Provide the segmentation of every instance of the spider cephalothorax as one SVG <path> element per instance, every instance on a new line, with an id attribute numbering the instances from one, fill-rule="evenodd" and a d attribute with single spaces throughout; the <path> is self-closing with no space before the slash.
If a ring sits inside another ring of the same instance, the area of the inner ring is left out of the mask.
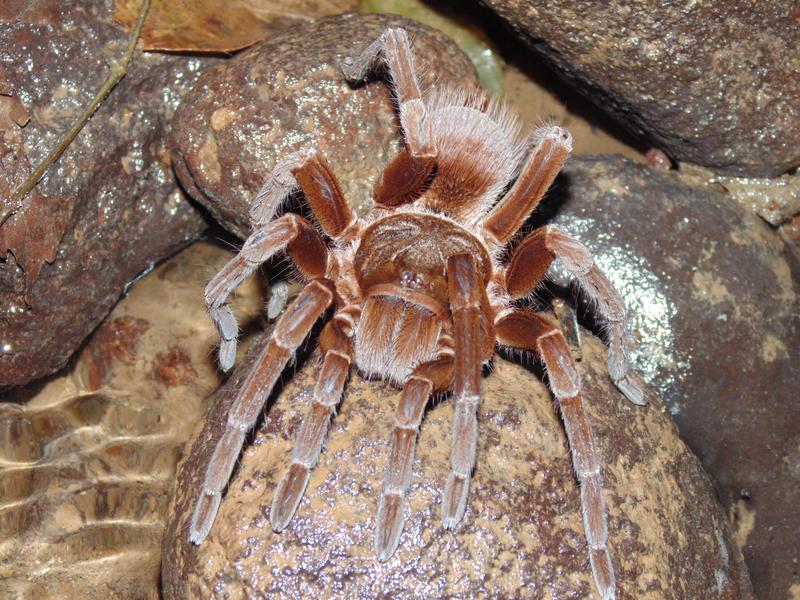
<path id="1" fill-rule="evenodd" d="M 341 397 L 352 365 L 366 375 L 389 380 L 402 387 L 374 534 L 377 557 L 388 560 L 398 545 L 403 526 L 403 497 L 410 482 L 417 434 L 428 399 L 435 393 L 451 392 L 455 400 L 451 464 L 442 502 L 443 526 L 453 528 L 465 513 L 470 477 L 475 460 L 482 365 L 494 355 L 497 346 L 534 352 L 543 362 L 567 432 L 580 491 L 589 556 L 596 585 L 605 599 L 615 595 L 614 573 L 607 545 L 606 511 L 601 492 L 600 461 L 580 396 L 580 379 L 566 341 L 548 313 L 528 310 L 522 301 L 536 290 L 554 259 L 559 259 L 592 301 L 607 326 L 609 341 L 609 373 L 631 402 L 643 403 L 642 391 L 629 376 L 626 350 L 629 343 L 623 302 L 582 245 L 554 227 L 543 227 L 508 248 L 566 160 L 572 147 L 569 134 L 555 125 L 538 129 L 528 144 L 520 141 L 515 120 L 504 109 L 471 92 L 434 92 L 423 98 L 418 86 L 407 36 L 402 29 L 388 29 L 356 59 L 346 61 L 344 71 L 349 80 L 362 80 L 382 57 L 391 75 L 406 147 L 383 173 L 374 190 L 375 208 L 362 219 L 351 210 L 322 154 L 310 148 L 282 159 L 251 205 L 252 233 L 240 251 L 206 287 L 205 298 L 221 336 L 219 360 L 225 371 L 234 365 L 237 325 L 227 301 L 229 294 L 262 263 L 283 250 L 292 261 L 306 285 L 277 322 L 270 339 L 247 376 L 229 412 L 225 432 L 215 448 L 191 523 L 190 540 L 200 544 L 212 527 L 222 495 L 245 440 L 281 372 L 320 317 L 335 308 L 318 339 L 322 362 L 309 413 L 298 433 L 290 465 L 275 492 L 269 521 L 277 532 L 285 528 L 296 509 L 319 456 L 331 416 Z M 275 218 L 283 201 L 299 188 L 317 224 L 291 213 Z"/>

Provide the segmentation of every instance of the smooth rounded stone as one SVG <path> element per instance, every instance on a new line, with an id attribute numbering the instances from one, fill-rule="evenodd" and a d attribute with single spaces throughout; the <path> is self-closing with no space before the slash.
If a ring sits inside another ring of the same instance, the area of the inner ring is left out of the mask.
<path id="1" fill-rule="evenodd" d="M 60 369 L 120 297 L 127 284 L 154 263 L 196 237 L 206 228 L 203 220 L 178 189 L 166 145 L 166 129 L 181 95 L 190 89 L 207 59 L 136 53 L 127 75 L 106 99 L 83 130 L 27 198 L 23 209 L 0 226 L 0 385 L 20 385 Z M 78 4 L 39 0 L 0 7 L 0 46 L 3 50 L 0 92 L 0 113 L 0 209 L 6 208 L 11 188 L 22 182 L 78 117 L 110 72 L 107 62 L 121 55 L 130 34 L 111 22 L 114 0 Z M 11 102 L 25 116 L 14 122 L 3 119 L 3 105 Z"/>
<path id="2" fill-rule="evenodd" d="M 775 0 L 755 3 L 749 1 L 664 3 L 654 0 L 637 0 L 633 2 L 588 3 L 565 0 L 554 2 L 510 0 L 485 0 L 487 4 L 510 25 L 514 32 L 550 61 L 597 104 L 627 128 L 678 160 L 704 165 L 733 175 L 776 176 L 800 164 L 800 130 L 796 126 L 796 117 L 800 110 L 800 54 L 796 50 L 800 42 L 794 3 Z"/>
<path id="3" fill-rule="evenodd" d="M 315 354 L 301 371 L 290 376 L 241 456 L 208 539 L 198 547 L 188 541 L 188 526 L 214 445 L 222 433 L 232 396 L 247 368 L 237 370 L 196 431 L 178 469 L 163 547 L 162 588 L 166 599 L 209 597 L 357 598 L 415 597 L 594 598 L 578 493 L 562 425 L 554 412 L 552 396 L 540 379 L 527 369 L 498 357 L 493 373 L 483 380 L 476 465 L 465 516 L 454 532 L 443 529 L 439 504 L 449 465 L 453 399 L 434 404 L 423 421 L 406 509 L 407 519 L 398 550 L 386 563 L 377 560 L 373 550 L 374 524 L 398 390 L 379 382 L 367 382 L 354 373 L 333 422 L 325 449 L 294 517 L 282 534 L 273 533 L 268 518 L 273 492 L 288 463 L 293 441 L 311 399 L 317 365 Z M 584 380 L 585 402 L 602 458 L 605 499 L 609 507 L 610 546 L 616 570 L 619 598 L 752 598 L 749 581 L 727 520 L 697 459 L 683 445 L 659 398 L 648 392 L 648 407 L 633 406 L 609 382 L 601 342 L 586 334 L 580 371 Z"/>
<path id="4" fill-rule="evenodd" d="M 341 60 L 356 55 L 390 26 L 406 28 L 412 41 L 423 86 L 478 86 L 475 71 L 467 57 L 442 33 L 401 17 L 389 15 L 340 15 L 298 25 L 282 35 L 270 38 L 233 59 L 208 70 L 176 112 L 172 127 L 172 153 L 179 178 L 191 196 L 206 207 L 220 224 L 243 238 L 250 232 L 249 207 L 257 191 L 271 173 L 277 159 L 301 148 L 316 148 L 326 157 L 352 206 L 364 213 L 370 206 L 373 184 L 391 159 L 400 151 L 401 138 L 387 78 L 378 73 L 364 84 L 351 87 L 341 73 Z"/>
<path id="5" fill-rule="evenodd" d="M 537 221 L 555 223 L 584 242 L 624 297 L 638 346 L 631 357 L 637 370 L 665 400 L 686 442 L 717 481 L 720 498 L 736 521 L 737 538 L 744 551 L 757 595 L 764 598 L 787 598 L 793 585 L 800 586 L 795 562 L 800 544 L 800 514 L 797 510 L 797 491 L 800 487 L 797 456 L 800 433 L 800 404 L 797 400 L 797 382 L 800 377 L 797 281 L 800 273 L 796 256 L 767 224 L 718 188 L 703 186 L 675 171 L 658 171 L 620 157 L 579 157 L 570 161 L 539 209 Z"/>
<path id="6" fill-rule="evenodd" d="M 171 486 L 182 448 L 202 416 L 221 378 L 212 354 L 218 336 L 201 296 L 203 285 L 231 256 L 231 251 L 200 242 L 182 252 L 136 283 L 84 346 L 69 369 L 52 378 L 23 404 L 7 393 L 0 407 L 0 598 L 84 598 L 159 599 L 160 549 Z M 243 324 L 250 323 L 263 307 L 258 287 L 253 280 L 240 288 L 234 306 Z"/>

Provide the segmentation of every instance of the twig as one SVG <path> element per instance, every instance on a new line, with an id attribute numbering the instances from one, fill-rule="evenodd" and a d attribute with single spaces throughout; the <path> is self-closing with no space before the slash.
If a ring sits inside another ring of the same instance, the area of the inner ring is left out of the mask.
<path id="1" fill-rule="evenodd" d="M 21 185 L 16 188 L 11 197 L 11 206 L 18 205 L 21 201 L 36 185 L 50 166 L 59 159 L 61 155 L 82 129 L 114 87 L 126 74 L 130 63 L 148 11 L 152 0 L 143 0 L 136 23 L 131 35 L 126 51 L 122 57 L 110 64 L 111 72 L 104 83 L 91 102 L 70 129 L 61 138 L 57 144 Z M 6 214 L 0 215 L 0 226 L 17 208 L 8 207 Z"/>

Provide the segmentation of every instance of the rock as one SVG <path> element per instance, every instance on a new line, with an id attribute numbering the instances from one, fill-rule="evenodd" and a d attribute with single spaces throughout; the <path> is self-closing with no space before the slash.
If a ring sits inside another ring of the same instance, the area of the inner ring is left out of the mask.
<path id="1" fill-rule="evenodd" d="M 0 572 L 3 598 L 159 598 L 160 546 L 171 485 L 182 448 L 207 407 L 209 397 L 222 380 L 212 357 L 218 334 L 206 312 L 202 296 L 203 283 L 230 258 L 232 252 L 200 242 L 174 257 L 135 284 L 87 343 L 68 370 L 52 378 L 22 405 L 15 396 L 26 388 L 17 388 L 0 403 Z M 257 285 L 252 280 L 240 288 L 235 309 L 243 323 L 251 322 L 263 306 Z"/>
<path id="2" fill-rule="evenodd" d="M 0 386 L 19 385 L 59 370 L 117 301 L 126 284 L 157 261 L 198 236 L 205 226 L 202 217 L 183 197 L 172 172 L 164 132 L 181 95 L 191 87 L 206 59 L 136 53 L 129 72 L 27 199 L 24 207 L 0 227 Z M 80 4 L 37 0 L 0 7 L 0 47 L 4 48 L 0 87 L 0 212 L 6 208 L 10 192 L 44 156 L 80 114 L 109 73 L 106 61 L 121 55 L 130 34 L 112 23 L 113 0 Z M 9 113 L 16 121 L 2 118 Z"/>
<path id="3" fill-rule="evenodd" d="M 351 87 L 341 75 L 340 60 L 355 54 L 390 26 L 405 26 L 414 42 L 415 58 L 423 64 L 423 85 L 477 85 L 476 73 L 466 56 L 444 35 L 412 21 L 389 15 L 341 15 L 301 24 L 281 36 L 272 37 L 227 62 L 208 70 L 177 110 L 173 121 L 172 152 L 178 175 L 191 196 L 206 207 L 220 224 L 243 238 L 249 233 L 249 207 L 256 193 L 271 172 L 277 159 L 302 147 L 315 147 L 325 155 L 351 204 L 363 213 L 369 206 L 374 181 L 400 149 L 400 136 L 388 85 L 378 76 L 361 86 Z"/>
<path id="4" fill-rule="evenodd" d="M 800 376 L 797 284 L 800 264 L 775 232 L 754 214 L 718 189 L 697 185 L 676 171 L 657 171 L 617 156 L 572 159 L 541 208 L 536 221 L 556 223 L 585 243 L 625 298 L 638 344 L 632 359 L 637 369 L 665 400 L 685 440 L 717 482 L 721 501 L 737 519 L 738 534 L 757 594 L 763 598 L 787 598 L 793 585 L 800 586 L 795 562 L 800 541 L 800 517 L 795 499 L 800 480 L 795 461 L 800 435 L 800 405 L 797 401 L 797 382 Z"/>
<path id="5" fill-rule="evenodd" d="M 800 214 L 793 217 L 781 226 L 781 232 L 786 240 L 798 247 L 800 247 Z"/>
<path id="6" fill-rule="evenodd" d="M 730 197 L 774 227 L 778 227 L 800 213 L 800 177 L 795 174 L 771 178 L 749 178 L 720 175 L 708 169 L 690 164 L 683 164 L 678 167 L 683 177 L 692 184 L 720 188 L 726 192 Z"/>
<path id="7" fill-rule="evenodd" d="M 310 399 L 316 368 L 315 359 L 292 377 L 272 405 L 241 458 L 208 539 L 198 547 L 188 542 L 188 525 L 214 443 L 220 437 L 232 395 L 247 369 L 237 370 L 192 438 L 178 471 L 163 548 L 162 588 L 166 599 L 205 597 L 268 597 L 303 598 L 334 595 L 345 598 L 382 597 L 466 597 L 587 598 L 594 594 L 580 513 L 579 498 L 562 427 L 553 409 L 552 395 L 532 372 L 498 357 L 493 374 L 484 380 L 484 397 L 479 408 L 478 458 L 466 514 L 455 532 L 442 529 L 439 504 L 449 462 L 452 399 L 431 407 L 423 422 L 407 509 L 408 520 L 397 553 L 385 564 L 374 559 L 373 526 L 398 391 L 380 382 L 366 382 L 354 374 L 329 434 L 327 445 L 293 520 L 281 535 L 273 532 L 267 519 L 273 491 L 286 465 L 295 435 Z M 649 406 L 641 408 L 628 403 L 612 386 L 605 369 L 605 352 L 598 341 L 587 334 L 581 366 L 587 409 L 599 444 L 610 516 L 610 545 L 617 572 L 618 598 L 752 598 L 749 581 L 726 518 L 699 463 L 683 445 L 660 400 L 648 392 Z"/>
<path id="8" fill-rule="evenodd" d="M 781 174 L 800 163 L 800 132 L 796 126 L 796 116 L 800 111 L 800 81 L 795 75 L 800 68 L 800 36 L 792 3 L 776 2 L 676 3 L 668 4 L 654 0 L 587 4 L 570 0 L 554 2 L 509 0 L 485 0 L 487 4 L 509 24 L 531 47 L 549 59 L 563 74 L 626 127 L 679 160 L 699 164 L 733 175 L 770 176 Z"/>

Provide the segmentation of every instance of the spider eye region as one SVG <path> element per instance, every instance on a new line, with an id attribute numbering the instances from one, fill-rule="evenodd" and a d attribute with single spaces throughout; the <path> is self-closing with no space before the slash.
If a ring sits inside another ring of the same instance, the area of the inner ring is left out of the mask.
<path id="1" fill-rule="evenodd" d="M 427 278 L 424 273 L 412 271 L 413 270 L 402 270 L 400 277 L 400 285 L 403 287 L 415 289 L 419 289 L 427 287 Z"/>
<path id="2" fill-rule="evenodd" d="M 448 304 L 448 287 L 446 273 L 447 257 L 457 254 L 473 254 L 480 266 L 480 271 L 487 279 L 491 274 L 491 263 L 488 252 L 480 241 L 468 231 L 456 223 L 430 214 L 399 213 L 376 221 L 365 230 L 354 258 L 354 270 L 361 289 L 367 293 L 376 286 L 394 286 L 407 292 L 417 292 L 435 300 L 441 305 Z"/>

